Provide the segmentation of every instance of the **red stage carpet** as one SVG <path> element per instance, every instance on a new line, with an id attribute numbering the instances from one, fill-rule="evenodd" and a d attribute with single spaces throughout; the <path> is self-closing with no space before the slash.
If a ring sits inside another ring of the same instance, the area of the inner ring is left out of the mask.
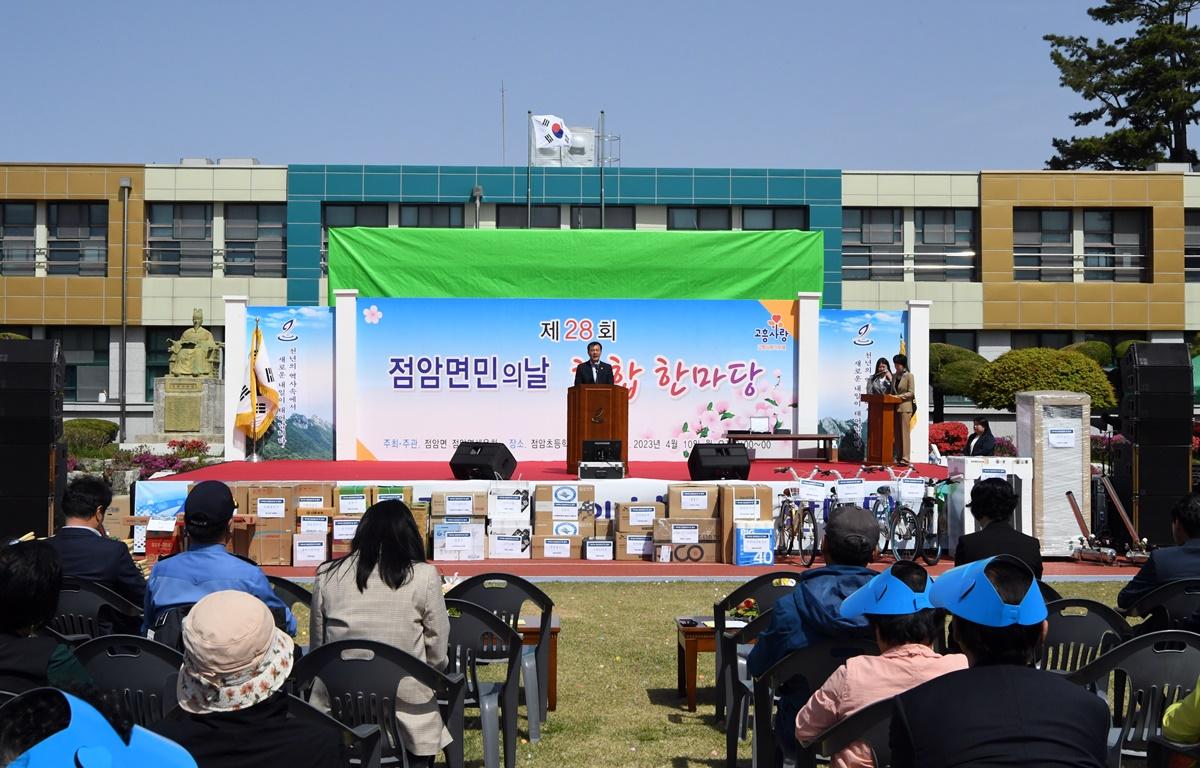
<path id="1" fill-rule="evenodd" d="M 314 482 L 361 481 L 454 480 L 448 462 L 404 462 L 280 460 L 259 462 L 227 462 L 172 476 L 172 480 L 198 481 L 208 479 L 228 481 L 310 481 Z M 808 460 L 795 462 L 763 460 L 751 463 L 750 481 L 785 481 L 791 477 L 785 473 L 775 473 L 774 468 L 792 465 L 801 477 L 806 477 L 814 467 L 838 470 L 844 477 L 852 477 L 859 469 L 859 465 L 848 463 L 827 463 Z M 690 479 L 686 462 L 630 462 L 628 476 L 684 483 Z M 577 479 L 567 472 L 565 462 L 520 462 L 513 480 L 560 482 Z M 941 479 L 947 476 L 947 469 L 935 465 L 917 464 L 916 475 Z M 881 471 L 864 475 L 871 479 L 883 480 L 888 476 Z"/>

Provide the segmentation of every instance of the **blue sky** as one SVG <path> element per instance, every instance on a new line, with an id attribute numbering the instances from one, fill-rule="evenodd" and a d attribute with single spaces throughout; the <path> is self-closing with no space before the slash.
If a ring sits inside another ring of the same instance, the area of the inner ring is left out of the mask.
<path id="1" fill-rule="evenodd" d="M 572 124 L 590 125 L 605 108 L 610 131 L 621 135 L 623 165 L 814 167 L 951 170 L 1040 167 L 1050 153 L 1050 137 L 1072 133 L 1067 115 L 1083 106 L 1076 94 L 1059 87 L 1043 33 L 1113 34 L 1087 17 L 1084 9 L 1100 0 L 996 0 L 685 2 L 534 3 L 521 1 L 444 3 L 282 0 L 118 3 L 49 0 L 4 5 L 5 120 L 0 133 L 0 161 L 176 162 L 181 156 L 256 157 L 265 162 L 499 164 L 502 158 L 500 84 L 506 82 L 507 163 L 525 162 L 525 110 L 556 113 Z"/>

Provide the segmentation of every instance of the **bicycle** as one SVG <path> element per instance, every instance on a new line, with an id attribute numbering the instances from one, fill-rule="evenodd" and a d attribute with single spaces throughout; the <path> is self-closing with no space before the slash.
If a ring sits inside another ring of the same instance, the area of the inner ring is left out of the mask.
<path id="1" fill-rule="evenodd" d="M 927 479 L 924 484 L 923 495 L 919 510 L 915 512 L 908 504 L 901 504 L 893 515 L 892 538 L 893 555 L 896 559 L 914 560 L 919 555 L 926 565 L 933 566 L 939 562 L 942 554 L 942 542 L 945 526 L 945 517 L 938 513 L 938 504 L 943 503 L 945 493 L 949 486 L 961 481 L 961 474 L 943 480 Z"/>
<path id="2" fill-rule="evenodd" d="M 794 547 L 799 544 L 798 556 L 801 564 L 805 567 L 811 566 L 815 560 L 819 544 L 819 531 L 815 514 L 811 503 L 800 502 L 798 498 L 800 494 L 800 487 L 787 487 L 783 491 L 775 519 L 775 526 L 777 538 L 776 555 L 781 557 L 790 555 Z M 802 480 L 792 467 L 778 467 L 773 470 L 777 473 L 789 473 L 798 484 Z M 819 470 L 815 467 L 809 478 L 811 479 Z"/>
<path id="3" fill-rule="evenodd" d="M 895 513 L 899 501 L 892 496 L 893 490 L 890 485 L 882 485 L 876 488 L 875 498 L 870 508 L 877 520 L 880 528 L 880 538 L 878 546 L 878 550 L 881 556 L 887 552 L 892 551 L 894 558 L 898 559 L 894 553 L 893 533 L 896 523 Z M 895 482 L 907 478 L 913 471 L 912 467 L 897 475 L 891 466 L 862 466 L 856 476 L 860 475 L 867 471 L 886 471 L 891 481 Z"/>

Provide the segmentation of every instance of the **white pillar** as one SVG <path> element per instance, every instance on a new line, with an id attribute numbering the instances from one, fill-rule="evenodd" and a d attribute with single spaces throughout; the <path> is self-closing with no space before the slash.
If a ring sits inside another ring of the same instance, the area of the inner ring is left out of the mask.
<path id="1" fill-rule="evenodd" d="M 245 369 L 248 359 L 248 344 L 246 328 L 248 296 L 224 296 L 224 345 L 224 461 L 243 461 L 246 455 L 244 434 L 234 427 L 239 397 L 246 373 Z"/>
<path id="2" fill-rule="evenodd" d="M 356 405 L 357 387 L 356 363 L 357 289 L 340 289 L 334 291 L 335 303 L 335 337 L 334 346 L 335 362 L 334 407 L 335 459 L 341 461 L 354 461 L 357 457 L 357 409 Z"/>
<path id="3" fill-rule="evenodd" d="M 822 295 L 818 292 L 798 292 L 797 297 L 798 327 L 795 348 L 797 358 L 794 369 L 796 373 L 796 433 L 817 433 L 818 420 L 819 374 L 813 362 L 819 360 L 820 304 Z"/>
<path id="4" fill-rule="evenodd" d="M 916 415 L 916 422 L 911 431 L 911 444 L 910 459 L 915 462 L 927 462 L 929 457 L 928 420 L 928 408 L 930 404 L 929 367 L 929 341 L 931 300 L 909 300 L 905 333 L 906 349 L 910 370 L 914 377 L 917 406 Z"/>

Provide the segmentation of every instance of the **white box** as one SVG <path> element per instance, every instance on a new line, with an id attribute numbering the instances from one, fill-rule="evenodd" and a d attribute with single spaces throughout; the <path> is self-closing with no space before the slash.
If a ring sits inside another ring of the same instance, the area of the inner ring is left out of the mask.
<path id="1" fill-rule="evenodd" d="M 615 559 L 615 541 L 608 539 L 586 539 L 584 542 L 584 559 L 589 560 L 608 560 L 610 561 Z"/>
<path id="2" fill-rule="evenodd" d="M 306 567 L 319 565 L 328 559 L 328 540 L 324 534 L 296 534 L 293 538 L 293 549 L 292 566 L 297 567 Z"/>
<path id="3" fill-rule="evenodd" d="M 433 561 L 454 561 L 483 560 L 485 556 L 485 527 L 483 523 L 436 523 L 433 527 Z"/>
<path id="4" fill-rule="evenodd" d="M 488 543 L 487 554 L 488 559 L 531 559 L 532 553 L 531 537 L 527 534 L 523 536 L 519 534 L 515 535 L 499 533 L 489 533 L 487 539 Z"/>
<path id="5" fill-rule="evenodd" d="M 964 480 L 953 485 L 946 504 L 948 542 L 942 542 L 952 556 L 959 537 L 982 530 L 965 505 L 970 501 L 970 492 L 976 482 L 990 477 L 1015 478 L 1014 485 L 1020 485 L 1018 509 L 1013 522 L 1014 528 L 1029 535 L 1033 535 L 1033 460 L 1028 458 L 1012 457 L 949 456 L 947 460 L 949 476 L 962 475 Z M 920 501 L 911 504 L 913 510 L 919 510 Z M 1049 554 L 1043 542 L 1043 555 Z"/>

